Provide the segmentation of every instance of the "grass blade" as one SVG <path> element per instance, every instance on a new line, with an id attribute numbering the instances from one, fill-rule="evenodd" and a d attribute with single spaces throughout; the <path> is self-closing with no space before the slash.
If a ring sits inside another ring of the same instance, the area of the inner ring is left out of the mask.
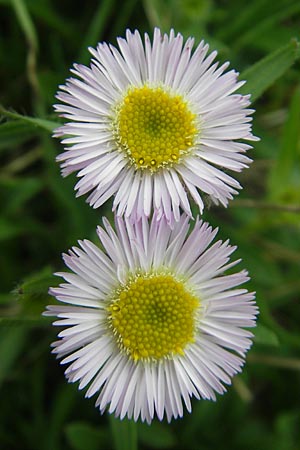
<path id="1" fill-rule="evenodd" d="M 115 4 L 114 0 L 104 0 L 99 3 L 99 6 L 94 15 L 89 28 L 86 33 L 81 46 L 81 50 L 79 54 L 78 59 L 82 64 L 87 64 L 90 58 L 90 57 L 87 51 L 87 46 L 95 46 L 103 34 L 104 27 L 106 24 L 110 15 L 114 9 Z"/>
<path id="2" fill-rule="evenodd" d="M 251 98 L 252 102 L 256 100 L 281 76 L 287 71 L 300 56 L 299 40 L 293 39 L 289 43 L 281 47 L 253 65 L 242 73 L 240 78 L 247 80 L 247 84 L 240 89 L 241 94 L 251 93 Z"/>
<path id="3" fill-rule="evenodd" d="M 109 416 L 110 420 L 111 432 L 113 437 L 114 445 L 114 450 L 137 450 L 137 430 L 136 423 L 132 420 L 125 419 L 121 420 L 117 419 L 112 415 Z"/>
<path id="4" fill-rule="evenodd" d="M 300 129 L 299 125 L 300 121 L 300 87 L 298 87 L 293 96 L 290 105 L 288 117 L 283 131 L 282 142 L 279 153 L 271 172 L 270 173 L 269 188 L 270 196 L 273 198 L 277 198 L 287 189 L 289 189 L 294 179 L 294 171 L 299 165 L 299 161 L 297 162 L 300 138 Z"/>
<path id="5" fill-rule="evenodd" d="M 25 4 L 22 0 L 11 0 L 13 6 L 17 17 L 21 27 L 23 31 L 30 46 L 35 52 L 38 47 L 38 41 L 36 31 L 32 21 Z"/>

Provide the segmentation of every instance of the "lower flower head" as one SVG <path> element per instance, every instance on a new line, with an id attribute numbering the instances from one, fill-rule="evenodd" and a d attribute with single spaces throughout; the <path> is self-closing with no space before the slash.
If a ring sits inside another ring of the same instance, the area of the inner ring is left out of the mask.
<path id="1" fill-rule="evenodd" d="M 209 196 L 214 203 L 220 203 L 225 206 L 241 186 L 236 180 L 227 174 L 227 170 L 240 171 L 252 161 L 244 154 L 251 146 L 241 141 L 256 140 L 251 131 L 251 113 L 249 97 L 234 93 L 245 83 L 237 80 L 238 74 L 233 70 L 226 72 L 228 62 L 218 67 L 214 60 L 218 52 L 208 53 L 208 45 L 202 41 L 192 53 L 194 38 L 189 38 L 184 45 L 182 36 L 171 30 L 169 35 L 161 33 L 159 29 L 155 29 L 152 45 L 147 33 L 143 44 L 140 33 L 127 31 L 125 39 L 118 38 L 118 49 L 105 43 L 98 44 L 97 50 L 90 48 L 93 57 L 90 67 L 75 65 L 72 71 L 76 77 L 68 79 L 65 86 L 61 86 L 57 97 L 62 103 L 55 106 L 56 111 L 70 121 L 55 131 L 65 146 L 65 151 L 58 157 L 64 177 L 74 171 L 81 178 L 76 185 L 78 195 L 89 193 L 88 201 L 95 209 L 114 195 L 113 209 L 119 214 L 139 218 L 143 215 L 149 216 L 153 209 L 166 216 L 168 221 L 179 220 L 181 210 L 191 216 L 190 197 L 195 202 L 202 213 L 204 207 L 203 195 Z"/>
<path id="2" fill-rule="evenodd" d="M 146 420 L 149 424 L 156 415 L 161 421 L 165 414 L 168 420 L 183 416 L 184 407 L 191 412 L 191 397 L 216 400 L 216 393 L 222 394 L 234 375 L 241 370 L 246 352 L 250 348 L 252 334 L 243 328 L 254 327 L 257 310 L 254 300 L 254 294 L 238 286 L 248 281 L 247 272 L 243 271 L 226 275 L 225 271 L 236 265 L 239 261 L 228 262 L 234 249 L 226 242 L 218 241 L 212 244 L 217 231 L 211 229 L 208 224 L 197 220 L 190 234 L 188 219 L 184 214 L 171 230 L 165 218 L 158 220 L 155 214 L 151 221 L 144 217 L 138 222 L 132 223 L 126 219 L 116 218 L 116 232 L 104 218 L 104 227 L 98 227 L 98 234 L 101 244 L 101 248 L 87 240 L 79 242 L 80 247 L 74 247 L 63 257 L 71 272 L 57 273 L 67 281 L 49 291 L 64 305 L 49 306 L 44 314 L 59 318 L 53 324 L 65 328 L 58 334 L 59 340 L 53 343 L 53 352 L 63 358 L 61 363 L 69 365 L 65 372 L 67 379 L 72 382 L 79 381 L 79 389 L 89 386 L 86 392 L 87 398 L 97 393 L 96 405 L 103 413 L 106 409 L 119 417 Z"/>

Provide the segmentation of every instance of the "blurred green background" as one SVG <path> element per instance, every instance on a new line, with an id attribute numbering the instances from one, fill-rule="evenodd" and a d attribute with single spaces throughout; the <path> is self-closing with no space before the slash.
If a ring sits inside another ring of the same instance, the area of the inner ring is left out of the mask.
<path id="1" fill-rule="evenodd" d="M 137 432 L 138 449 L 298 450 L 300 446 L 300 132 L 300 71 L 299 58 L 300 4 L 298 0 L 229 0 L 144 0 L 107 0 L 76 3 L 70 0 L 0 0 L 0 82 L 1 88 L 0 165 L 0 256 L 1 274 L 0 321 L 0 448 L 4 450 L 134 450 Z M 61 150 L 61 145 L 50 136 L 55 118 L 52 107 L 57 86 L 63 83 L 73 62 L 89 63 L 88 47 L 103 39 L 115 43 L 116 35 L 123 35 L 127 27 L 151 33 L 155 25 L 167 31 L 172 27 L 186 36 L 193 35 L 198 43 L 203 37 L 217 50 L 221 61 L 227 60 L 249 81 L 242 93 L 252 93 L 255 101 L 254 133 L 262 138 L 249 155 L 255 160 L 250 169 L 237 176 L 245 188 L 227 209 L 214 207 L 206 210 L 204 218 L 220 229 L 220 236 L 239 246 L 236 256 L 241 257 L 252 278 L 247 287 L 256 291 L 260 314 L 253 347 L 249 353 L 245 370 L 234 379 L 228 393 L 215 402 L 193 402 L 193 412 L 170 424 L 156 421 L 150 426 L 138 424 L 137 429 L 127 422 L 120 422 L 100 414 L 94 407 L 94 399 L 86 400 L 76 385 L 67 385 L 61 368 L 50 352 L 49 344 L 56 338 L 50 322 L 40 316 L 46 304 L 53 302 L 47 295 L 48 286 L 58 284 L 51 272 L 62 269 L 61 254 L 83 237 L 95 240 L 95 228 L 104 214 L 111 217 L 109 201 L 101 210 L 93 211 L 82 198 L 76 200 L 73 189 L 75 178 L 61 179 L 55 157 Z"/>

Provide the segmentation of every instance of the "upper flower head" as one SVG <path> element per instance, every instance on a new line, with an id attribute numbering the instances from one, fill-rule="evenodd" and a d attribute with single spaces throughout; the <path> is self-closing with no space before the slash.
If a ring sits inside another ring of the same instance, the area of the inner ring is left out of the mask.
<path id="1" fill-rule="evenodd" d="M 229 63 L 219 66 L 213 62 L 218 52 L 208 53 L 208 45 L 202 41 L 193 52 L 194 38 L 189 38 L 183 45 L 183 37 L 171 30 L 169 35 L 163 34 L 156 27 L 152 45 L 147 33 L 143 43 L 139 33 L 127 31 L 125 39 L 117 38 L 119 49 L 101 42 L 96 49 L 89 48 L 93 56 L 90 67 L 75 65 L 72 71 L 78 78 L 70 78 L 57 95 L 62 104 L 55 105 L 55 110 L 70 121 L 56 130 L 56 136 L 64 137 L 65 151 L 58 157 L 64 176 L 76 171 L 81 179 L 75 186 L 79 196 L 90 191 L 88 201 L 95 209 L 114 195 L 113 209 L 120 215 L 124 214 L 138 219 L 144 214 L 148 217 L 152 208 L 160 214 L 164 213 L 168 220 L 179 220 L 180 209 L 191 215 L 189 196 L 195 201 L 202 213 L 203 205 L 202 193 L 209 195 L 214 203 L 222 203 L 224 207 L 241 186 L 223 170 L 241 171 L 251 161 L 243 154 L 251 147 L 239 140 L 256 140 L 251 131 L 251 115 L 254 111 L 246 108 L 250 105 L 249 97 L 233 93 L 245 82 L 237 80 L 238 73 L 233 70 L 224 73 Z"/>
<path id="2" fill-rule="evenodd" d="M 53 344 L 53 352 L 64 358 L 61 363 L 69 365 L 65 373 L 70 382 L 80 381 L 79 389 L 89 386 L 86 393 L 88 397 L 98 393 L 96 404 L 103 413 L 106 408 L 117 416 L 151 421 L 155 415 L 161 420 L 166 415 L 168 420 L 183 415 L 184 406 L 191 411 L 191 397 L 216 400 L 215 392 L 222 394 L 231 382 L 231 377 L 241 370 L 246 352 L 250 347 L 252 334 L 243 328 L 254 326 L 257 312 L 253 293 L 238 287 L 248 280 L 247 271 L 242 271 L 225 275 L 225 271 L 240 261 L 228 262 L 234 249 L 226 242 L 212 242 L 216 234 L 207 223 L 197 220 L 189 235 L 188 216 L 182 216 L 171 230 L 164 217 L 159 222 L 155 216 L 150 222 L 145 218 L 132 224 L 128 219 L 116 218 L 116 233 L 105 218 L 103 228 L 97 228 L 102 249 L 87 240 L 79 242 L 80 248 L 74 247 L 64 258 L 66 264 L 73 273 L 59 273 L 67 281 L 49 292 L 65 305 L 48 306 L 46 315 L 59 317 L 54 324 L 66 328 L 58 334 L 59 340 Z"/>

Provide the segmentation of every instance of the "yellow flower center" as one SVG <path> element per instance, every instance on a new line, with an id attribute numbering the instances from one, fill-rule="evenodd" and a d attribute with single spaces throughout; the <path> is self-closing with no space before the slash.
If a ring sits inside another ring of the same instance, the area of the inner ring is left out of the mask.
<path id="1" fill-rule="evenodd" d="M 116 117 L 114 123 L 114 128 L 116 140 L 120 149 L 124 151 L 136 168 L 148 169 L 153 173 L 160 168 L 179 162 L 180 158 L 191 151 L 197 131 L 195 120 L 196 115 L 191 112 L 186 101 L 179 94 L 172 94 L 160 87 L 143 86 L 129 89 L 121 102 L 116 108 Z"/>
<path id="2" fill-rule="evenodd" d="M 194 342 L 196 314 L 199 304 L 199 299 L 186 289 L 183 282 L 176 280 L 172 275 L 166 274 L 153 275 L 152 273 L 138 276 L 117 291 L 108 308 L 110 325 L 120 350 L 125 351 L 133 360 L 149 359 L 154 360 L 183 353 L 187 344 Z"/>

